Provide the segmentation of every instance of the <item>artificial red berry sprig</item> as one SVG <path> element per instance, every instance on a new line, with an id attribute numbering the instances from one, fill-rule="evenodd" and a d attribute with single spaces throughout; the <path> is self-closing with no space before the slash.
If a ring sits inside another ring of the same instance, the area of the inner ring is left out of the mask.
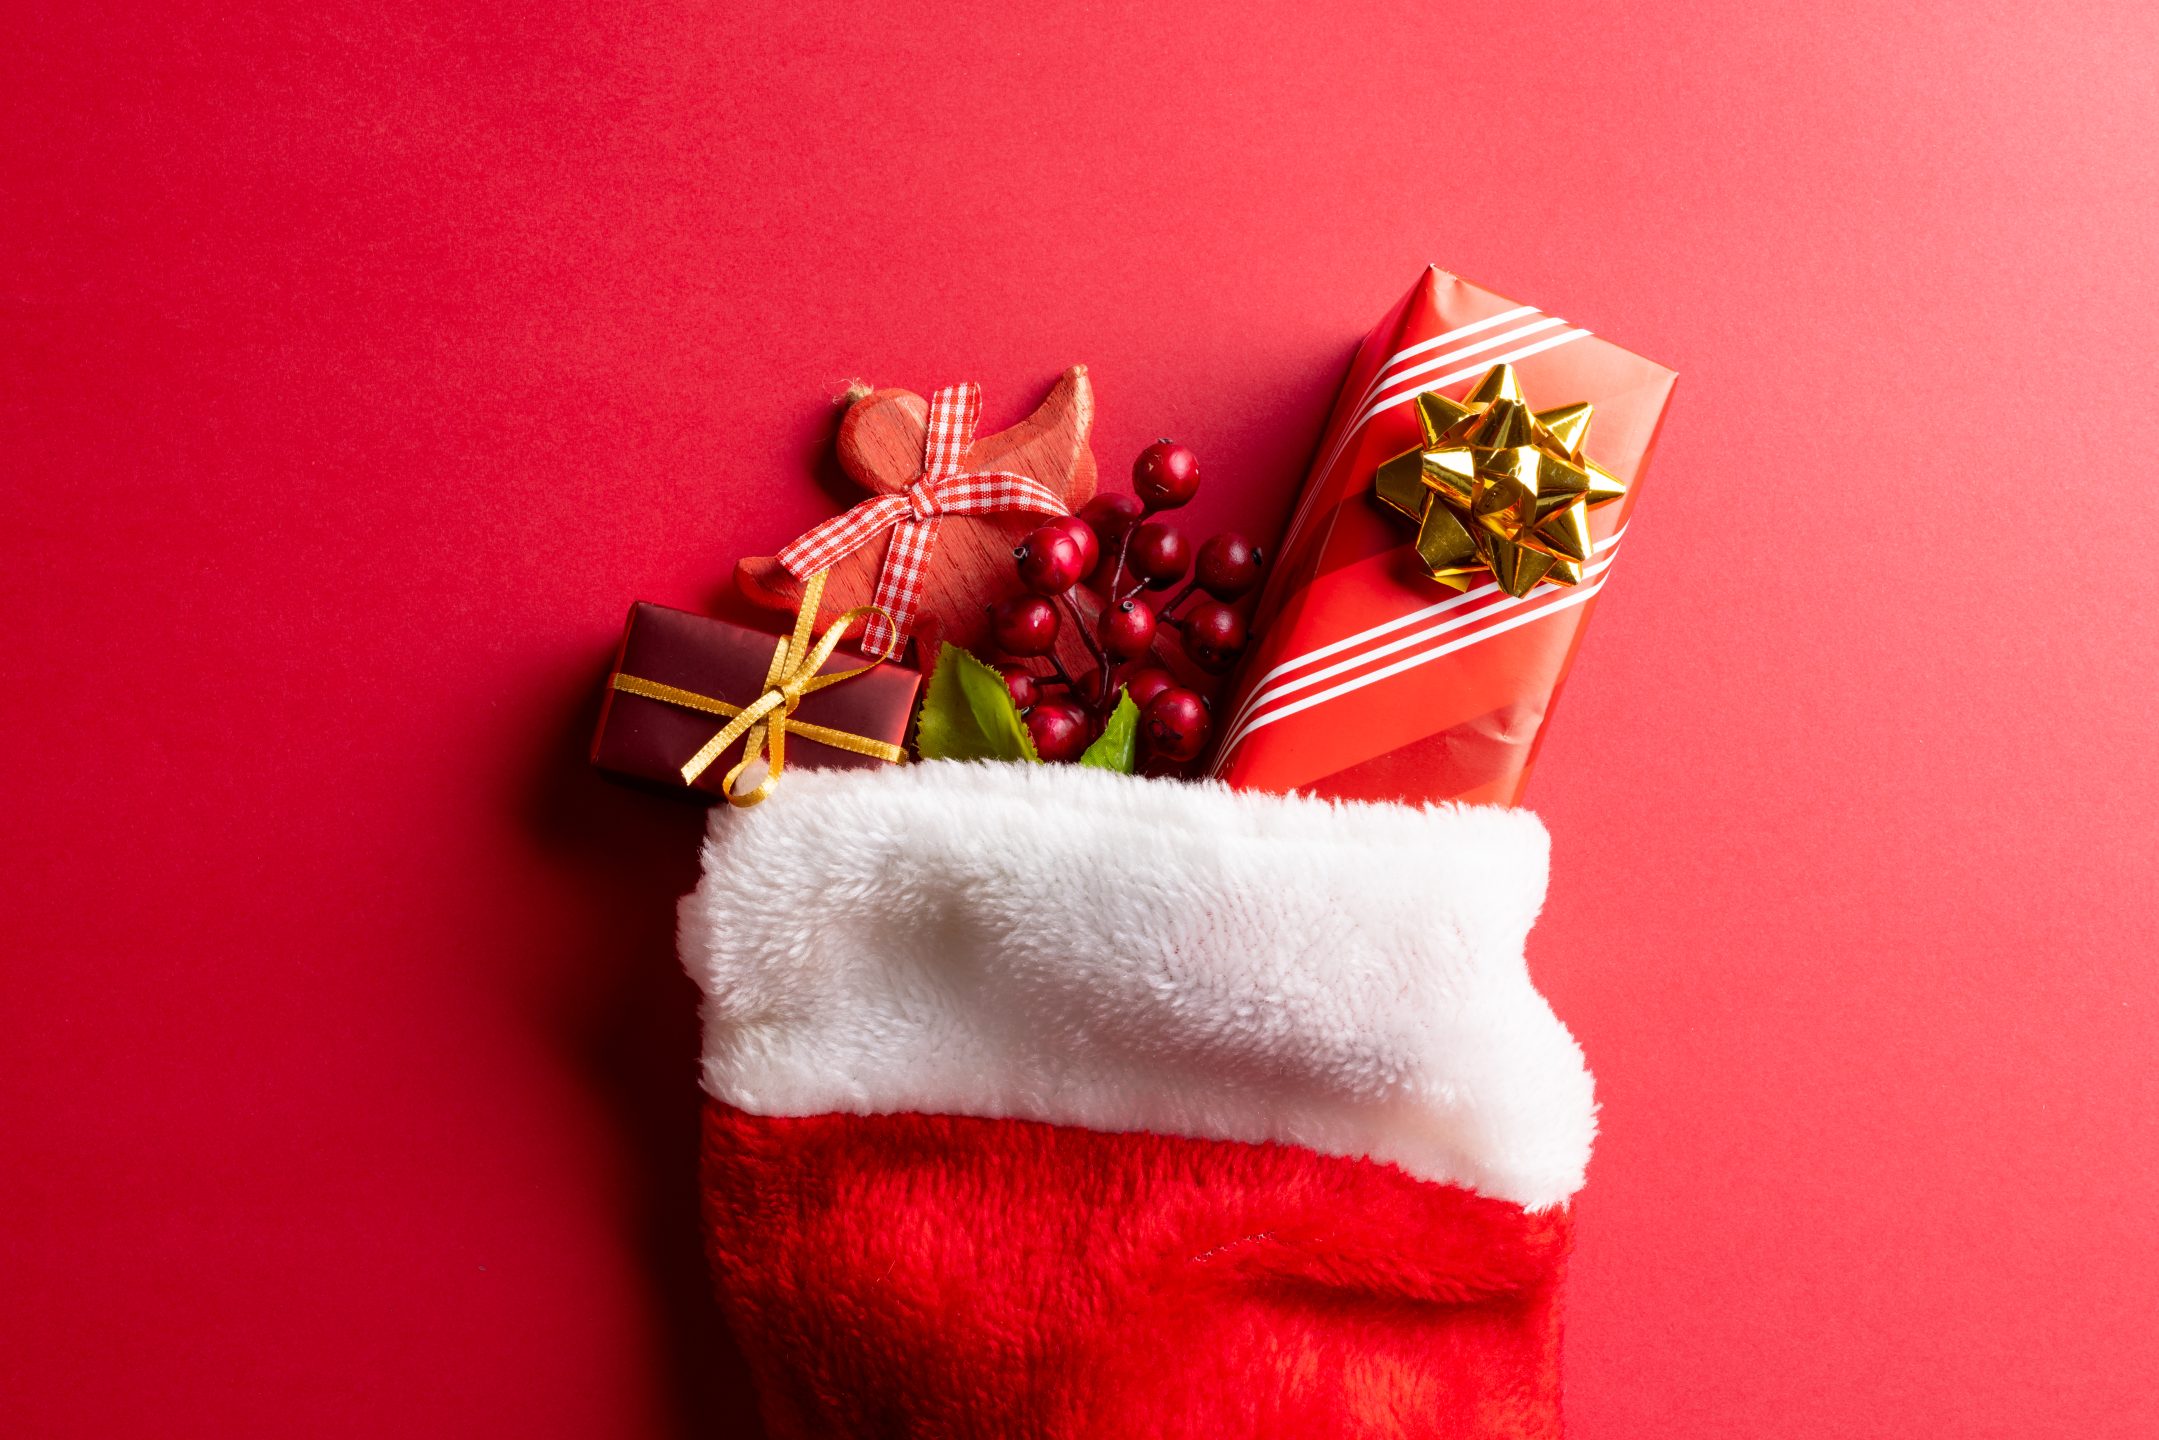
<path id="1" fill-rule="evenodd" d="M 1199 672 L 1221 676 L 1232 668 L 1248 643 L 1248 623 L 1235 607 L 1259 582 L 1263 561 L 1258 547 L 1237 531 L 1217 533 L 1195 549 L 1181 528 L 1160 514 L 1191 502 L 1201 484 L 1198 458 L 1190 448 L 1167 438 L 1145 448 L 1134 462 L 1132 494 L 1099 494 L 1076 515 L 1055 517 L 1032 531 L 1013 554 L 1021 592 L 990 605 L 990 635 L 1004 662 L 999 669 L 1041 760 L 1077 760 L 1101 738 L 1122 693 L 1137 707 L 1139 738 L 1148 758 L 1170 765 L 1186 763 L 1204 748 L 1211 725 L 1206 696 L 1179 682 L 1155 651 L 1166 635 L 1175 633 L 1184 656 Z M 1054 654 L 1057 638 L 1065 623 L 1071 623 L 1096 666 L 1084 675 L 1070 675 Z M 1093 623 L 1086 621 L 1074 594 L 1084 583 L 1100 601 Z"/>

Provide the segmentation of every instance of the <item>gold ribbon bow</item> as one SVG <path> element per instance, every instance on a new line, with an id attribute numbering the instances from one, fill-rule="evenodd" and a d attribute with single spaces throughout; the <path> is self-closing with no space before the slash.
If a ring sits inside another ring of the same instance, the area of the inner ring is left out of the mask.
<path id="1" fill-rule="evenodd" d="M 680 768 L 685 785 L 692 785 L 739 738 L 746 736 L 743 759 L 728 772 L 721 787 L 729 804 L 745 808 L 761 803 L 773 791 L 783 771 L 785 742 L 789 732 L 822 744 L 896 764 L 905 758 L 898 745 L 827 727 L 791 720 L 803 696 L 860 675 L 889 659 L 898 642 L 896 626 L 891 631 L 895 645 L 866 665 L 824 674 L 818 673 L 855 623 L 876 616 L 891 618 L 881 605 L 869 604 L 846 610 L 812 645 L 810 641 L 827 576 L 822 570 L 807 579 L 793 633 L 780 641 L 769 667 L 762 694 L 748 706 L 737 706 L 709 696 L 618 672 L 612 679 L 613 689 L 731 719 Z M 738 795 L 735 782 L 761 753 L 768 758 L 767 773 L 754 789 Z"/>
<path id="2" fill-rule="evenodd" d="M 1415 403 L 1424 443 L 1380 464 L 1373 483 L 1378 500 L 1418 522 L 1415 550 L 1432 579 L 1460 592 L 1487 569 L 1504 592 L 1519 599 L 1542 581 L 1569 586 L 1579 583 L 1592 549 L 1587 510 L 1623 497 L 1625 485 L 1583 453 L 1593 407 L 1585 403 L 1532 412 L 1510 364 L 1494 365 L 1461 403 L 1427 391 Z"/>

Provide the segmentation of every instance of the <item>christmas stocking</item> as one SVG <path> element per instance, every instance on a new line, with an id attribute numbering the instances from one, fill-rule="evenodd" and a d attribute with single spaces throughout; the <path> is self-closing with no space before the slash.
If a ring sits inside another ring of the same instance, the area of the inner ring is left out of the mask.
<path id="1" fill-rule="evenodd" d="M 683 960 L 704 991 L 705 1201 L 716 1280 L 775 1436 L 1543 1437 L 1558 1434 L 1558 1283 L 1595 1121 L 1591 1081 L 1577 1046 L 1527 979 L 1522 946 L 1544 894 L 1547 836 L 1532 814 L 1502 809 L 1345 804 L 1112 774 L 1069 765 L 927 763 L 874 772 L 794 772 L 765 806 L 713 816 L 700 887 L 681 907 Z"/>

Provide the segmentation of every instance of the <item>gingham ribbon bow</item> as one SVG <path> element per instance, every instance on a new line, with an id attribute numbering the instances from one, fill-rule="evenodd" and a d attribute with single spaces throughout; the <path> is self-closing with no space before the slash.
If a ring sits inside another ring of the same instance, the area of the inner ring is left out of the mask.
<path id="1" fill-rule="evenodd" d="M 888 613 L 901 636 L 912 621 L 944 514 L 980 515 L 1016 511 L 1055 515 L 1070 513 L 1066 504 L 1038 480 L 1013 472 L 966 472 L 959 467 L 973 440 L 980 409 L 980 386 L 968 383 L 940 388 L 931 396 L 927 421 L 923 474 L 902 493 L 878 495 L 819 525 L 779 552 L 780 565 L 799 580 L 825 570 L 890 529 L 893 533 L 872 603 Z M 865 653 L 882 654 L 899 642 L 882 615 L 873 615 L 862 639 Z"/>

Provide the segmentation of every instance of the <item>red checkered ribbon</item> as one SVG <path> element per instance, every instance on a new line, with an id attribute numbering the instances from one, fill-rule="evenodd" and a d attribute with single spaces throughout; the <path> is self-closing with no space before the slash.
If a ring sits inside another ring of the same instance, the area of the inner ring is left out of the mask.
<path id="1" fill-rule="evenodd" d="M 779 552 L 779 563 L 798 580 L 827 569 L 890 529 L 893 533 L 874 598 L 904 635 L 919 600 L 943 515 L 1012 512 L 1068 514 L 1068 506 L 1038 480 L 1013 472 L 965 472 L 959 467 L 973 440 L 980 409 L 980 386 L 970 383 L 940 388 L 931 396 L 926 432 L 923 474 L 902 493 L 876 496 L 819 525 Z M 881 616 L 872 617 L 862 639 L 864 653 L 883 654 L 898 641 Z"/>

